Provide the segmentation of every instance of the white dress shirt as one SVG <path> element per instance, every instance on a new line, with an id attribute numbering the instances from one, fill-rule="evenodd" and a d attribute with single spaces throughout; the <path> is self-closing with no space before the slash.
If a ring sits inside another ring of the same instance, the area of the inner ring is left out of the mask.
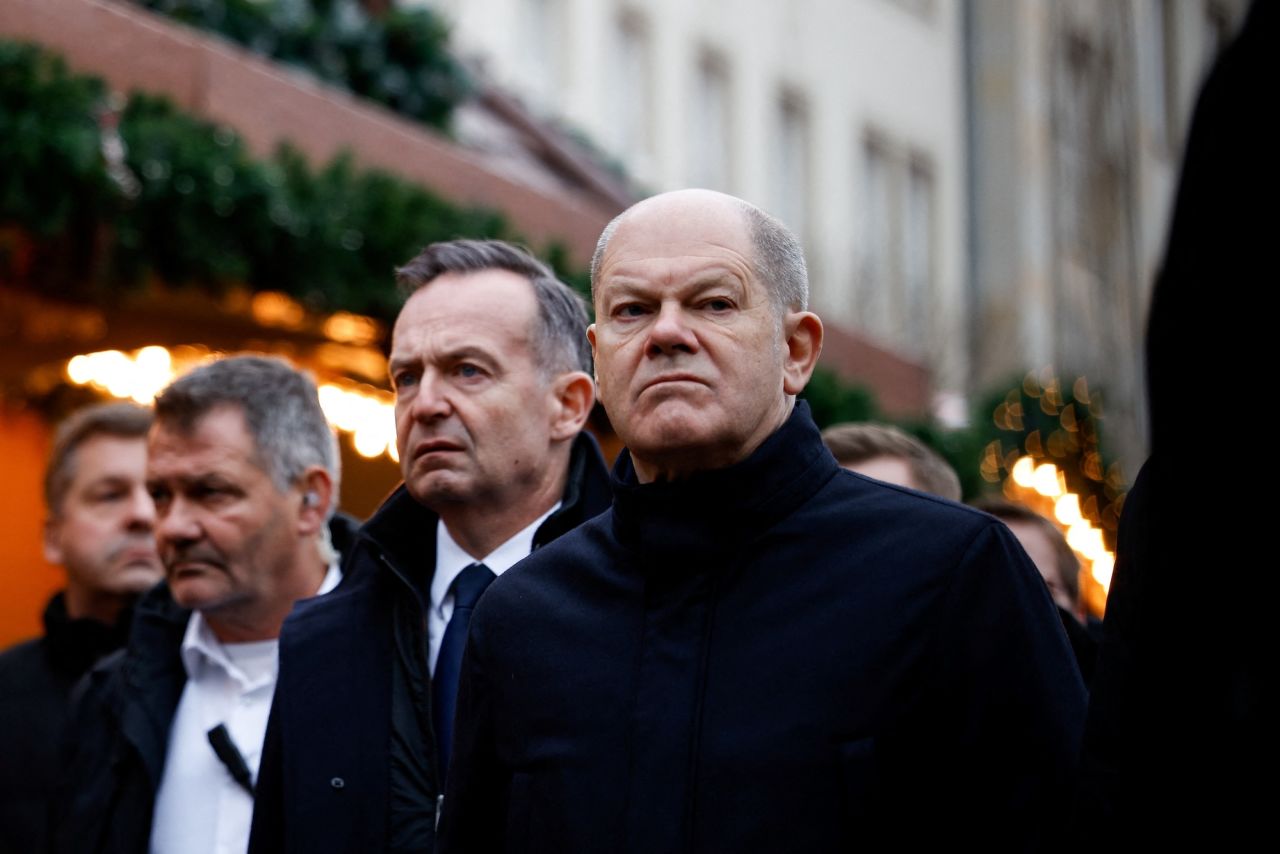
<path id="1" fill-rule="evenodd" d="M 233 778 L 214 752 L 206 734 L 219 724 L 224 724 L 255 781 L 278 670 L 278 639 L 245 643 L 226 644 L 219 642 L 198 610 L 188 622 L 180 652 L 187 678 L 170 730 L 164 768 L 155 803 L 150 844 L 151 854 L 242 854 L 247 850 L 253 807 L 252 798 Z M 331 591 L 342 577 L 336 565 L 331 565 L 316 595 Z"/>
<path id="2" fill-rule="evenodd" d="M 471 556 L 452 538 L 443 522 L 438 520 L 435 569 L 430 590 L 430 604 L 428 616 L 429 662 L 430 671 L 434 673 L 444 633 L 453 612 L 454 596 L 451 585 L 464 568 L 475 563 L 482 563 L 498 576 L 531 553 L 536 532 L 543 522 L 560 507 L 561 503 L 557 502 L 547 512 L 509 539 L 488 555 L 480 559 Z"/>

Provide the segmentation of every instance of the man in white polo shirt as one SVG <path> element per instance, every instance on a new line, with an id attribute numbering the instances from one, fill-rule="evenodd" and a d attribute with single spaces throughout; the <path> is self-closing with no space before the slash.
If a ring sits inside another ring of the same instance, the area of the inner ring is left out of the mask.
<path id="1" fill-rule="evenodd" d="M 252 794 L 277 673 L 277 637 L 293 602 L 331 590 L 340 580 L 329 522 L 337 496 L 338 460 L 334 437 L 322 413 L 312 381 L 279 359 L 237 356 L 206 365 L 174 382 L 156 401 L 156 419 L 148 441 L 147 486 L 157 506 L 156 536 L 167 579 L 140 602 L 129 647 L 93 670 L 76 711 L 73 759 L 69 768 L 65 814 L 57 828 L 58 851 L 220 854 L 245 851 L 253 808 Z"/>

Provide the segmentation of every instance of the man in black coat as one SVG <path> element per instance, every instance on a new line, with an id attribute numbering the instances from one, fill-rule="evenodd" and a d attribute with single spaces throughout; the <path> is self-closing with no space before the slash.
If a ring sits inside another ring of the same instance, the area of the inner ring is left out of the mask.
<path id="1" fill-rule="evenodd" d="M 432 245 L 398 272 L 402 285 L 413 290 L 395 325 L 389 366 L 395 391 L 398 448 L 405 481 L 362 529 L 345 567 L 347 581 L 334 593 L 298 607 L 282 634 L 280 678 L 266 744 L 250 850 L 259 854 L 433 850 L 459 668 L 470 610 L 488 583 L 520 559 L 608 507 L 608 477 L 594 440 L 581 432 L 594 402 L 584 302 L 529 253 L 499 241 L 456 241 Z"/>
<path id="2" fill-rule="evenodd" d="M 1253 310 L 1248 296 L 1274 275 L 1274 220 L 1259 213 L 1258 200 L 1269 200 L 1276 187 L 1275 133 L 1268 117 L 1280 46 L 1280 6 L 1255 1 L 1237 38 L 1222 52 L 1201 91 L 1190 128 L 1163 263 L 1154 288 L 1146 341 L 1151 453 L 1124 502 L 1117 555 L 1085 734 L 1077 821 L 1081 844 L 1092 851 L 1174 850 L 1246 850 L 1271 829 L 1274 797 L 1269 785 L 1275 738 L 1273 635 L 1275 570 L 1267 568 L 1273 548 L 1269 504 L 1251 499 L 1266 466 L 1251 465 L 1248 452 L 1223 455 L 1221 465 L 1202 466 L 1234 435 L 1233 450 L 1251 448 L 1225 419 L 1189 417 L 1187 390 L 1202 382 L 1216 401 L 1251 401 L 1274 356 L 1264 351 L 1275 330 L 1270 312 Z"/>
<path id="3" fill-rule="evenodd" d="M 977 511 L 842 470 L 824 447 L 805 405 L 795 403 L 821 350 L 822 325 L 808 310 L 804 260 L 795 238 L 772 217 L 735 198 L 693 189 L 659 196 L 632 207 L 605 230 L 592 269 L 597 322 L 591 329 L 601 399 L 628 451 L 614 468 L 614 508 L 540 551 L 492 586 L 473 617 L 459 697 L 454 767 L 448 783 L 440 832 L 443 852 L 529 851 L 598 852 L 925 850 L 932 846 L 1024 851 L 1041 847 L 1069 786 L 1084 710 L 1083 687 L 1045 585 L 1005 526 Z"/>
<path id="4" fill-rule="evenodd" d="M 46 468 L 44 485 L 47 519 L 44 530 L 45 559 L 66 569 L 66 588 L 54 596 L 44 611 L 45 636 L 15 646 L 0 655 L 0 852 L 18 854 L 46 849 L 50 805 L 59 775 L 58 743 L 67 719 L 72 686 L 98 660 L 126 642 L 133 600 L 163 576 L 154 538 L 155 507 L 145 487 L 146 434 L 151 422 L 150 411 L 130 404 L 112 402 L 79 410 L 59 426 Z"/>
<path id="5" fill-rule="evenodd" d="M 79 687 L 54 831 L 54 850 L 62 854 L 197 854 L 245 847 L 252 817 L 252 790 L 276 676 L 276 638 L 293 602 L 336 586 L 340 577 L 333 546 L 342 547 L 340 526 L 330 522 L 339 478 L 337 446 L 310 379 L 280 359 L 242 355 L 210 362 L 177 379 L 158 397 L 147 447 L 146 485 L 156 508 L 156 538 L 166 578 L 139 601 L 128 646 L 93 668 Z"/>

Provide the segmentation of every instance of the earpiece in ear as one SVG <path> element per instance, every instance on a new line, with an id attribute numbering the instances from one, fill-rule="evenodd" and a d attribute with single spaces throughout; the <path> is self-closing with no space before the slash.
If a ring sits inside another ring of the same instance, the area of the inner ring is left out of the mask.
<path id="1" fill-rule="evenodd" d="M 312 507 L 318 505 L 319 501 L 318 493 L 314 491 L 307 491 L 303 496 L 303 505 L 307 507 Z"/>

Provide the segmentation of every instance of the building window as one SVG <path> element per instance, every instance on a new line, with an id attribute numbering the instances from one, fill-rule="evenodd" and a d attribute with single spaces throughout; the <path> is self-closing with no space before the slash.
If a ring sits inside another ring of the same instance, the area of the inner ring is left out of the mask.
<path id="1" fill-rule="evenodd" d="M 1166 147 L 1169 139 L 1168 120 L 1171 114 L 1168 89 L 1169 79 L 1169 69 L 1168 54 L 1172 46 L 1169 38 L 1170 22 L 1164 0 L 1147 0 L 1147 17 L 1146 27 L 1154 36 L 1145 40 L 1146 60 L 1143 76 L 1145 82 L 1142 99 L 1150 137 Z"/>
<path id="2" fill-rule="evenodd" d="M 564 30 L 562 0 L 520 0 L 519 13 L 521 18 L 520 61 L 528 91 L 535 102 L 546 109 L 555 104 L 563 78 Z"/>
<path id="3" fill-rule="evenodd" d="M 652 70 L 650 36 L 646 21 L 635 10 L 626 10 L 618 18 L 615 30 L 615 47 L 613 58 L 613 83 L 607 95 L 612 103 L 614 137 L 611 142 L 614 152 L 623 159 L 633 172 L 642 175 L 649 170 L 653 149 Z"/>
<path id="4" fill-rule="evenodd" d="M 877 135 L 870 135 L 863 143 L 863 176 L 865 188 L 864 211 L 865 218 L 863 280 L 856 292 L 862 296 L 856 309 L 869 327 L 886 334 L 891 326 L 890 305 L 896 277 L 894 266 L 899 254 L 896 245 L 894 222 L 896 218 L 893 196 L 891 159 L 887 143 Z"/>
<path id="5" fill-rule="evenodd" d="M 810 193 L 809 178 L 810 174 L 809 129 L 808 113 L 803 101 L 796 93 L 788 91 L 779 100 L 774 149 L 774 201 L 772 207 L 777 216 L 804 242 L 808 243 Z"/>
<path id="6" fill-rule="evenodd" d="M 863 188 L 860 203 L 864 217 L 862 280 L 853 291 L 858 295 L 855 310 L 866 326 L 880 335 L 900 341 L 907 349 L 927 350 L 931 333 L 936 269 L 936 196 L 933 160 L 925 153 L 913 150 L 876 131 L 864 138 L 862 153 Z"/>
<path id="7" fill-rule="evenodd" d="M 730 99 L 727 67 L 722 57 L 708 51 L 702 55 L 695 70 L 694 96 L 690 99 L 689 133 L 690 143 L 689 184 L 694 186 L 726 191 L 730 189 L 732 169 L 730 139 Z"/>
<path id="8" fill-rule="evenodd" d="M 1060 72 L 1056 79 L 1053 120 L 1054 151 L 1058 175 L 1054 196 L 1055 206 L 1058 212 L 1055 225 L 1060 244 L 1075 263 L 1088 265 L 1094 254 L 1092 227 L 1096 217 L 1091 204 L 1094 177 L 1090 172 L 1098 167 L 1100 150 L 1099 137 L 1105 130 L 1101 121 L 1101 100 L 1109 82 L 1105 77 L 1106 68 L 1100 51 L 1082 33 L 1067 33 L 1062 41 Z"/>
<path id="9" fill-rule="evenodd" d="M 931 165 L 921 156 L 909 157 L 906 175 L 906 196 L 903 211 L 902 259 L 905 333 L 914 341 L 921 341 L 929 334 L 934 272 L 934 184 Z"/>
<path id="10" fill-rule="evenodd" d="M 895 5 L 925 21 L 931 20 L 934 16 L 935 12 L 935 0 L 889 0 Z"/>

